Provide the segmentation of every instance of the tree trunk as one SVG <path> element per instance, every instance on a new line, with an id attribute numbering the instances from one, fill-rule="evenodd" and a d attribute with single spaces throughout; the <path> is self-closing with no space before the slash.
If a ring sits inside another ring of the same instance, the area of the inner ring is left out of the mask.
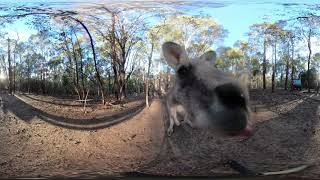
<path id="1" fill-rule="evenodd" d="M 80 53 L 79 51 L 80 55 L 80 69 L 81 73 L 80 71 L 81 78 L 82 90 L 83 97 L 84 97 L 86 89 L 84 79 L 83 64 L 83 58 L 82 54 L 81 49 L 79 49 Z"/>
<path id="2" fill-rule="evenodd" d="M 94 65 L 96 73 L 96 77 L 98 81 L 99 86 L 101 90 L 101 99 L 103 106 L 105 103 L 104 90 L 104 86 L 103 81 L 100 74 L 98 67 L 96 56 L 94 43 L 90 32 L 86 26 L 83 22 L 77 19 L 70 16 L 69 18 L 70 18 L 79 23 L 85 30 L 89 37 L 90 41 L 90 43 L 92 51 L 94 63 Z"/>
<path id="3" fill-rule="evenodd" d="M 287 48 L 288 52 L 287 51 L 288 54 L 286 62 L 286 68 L 285 72 L 286 70 L 285 74 L 286 72 L 285 77 L 285 85 L 284 89 L 287 90 L 288 88 L 288 82 L 289 70 L 289 66 L 290 54 L 290 50 L 289 41 L 288 44 L 288 50 Z"/>
<path id="4" fill-rule="evenodd" d="M 289 57 L 286 63 L 286 68 L 285 81 L 285 85 L 284 89 L 287 90 L 288 88 L 288 83 L 289 69 Z"/>
<path id="5" fill-rule="evenodd" d="M 28 88 L 27 86 L 28 90 L 28 94 L 30 94 L 31 78 L 31 71 L 30 62 L 29 61 L 31 60 L 28 60 L 28 67 L 27 65 L 28 69 Z"/>
<path id="6" fill-rule="evenodd" d="M 125 87 L 124 88 L 125 78 L 125 71 L 124 67 L 125 57 L 125 53 L 123 49 L 122 50 L 121 56 L 122 57 L 118 58 L 116 50 L 116 14 L 113 12 L 111 12 L 111 30 L 110 34 L 111 54 L 111 58 L 113 62 L 112 65 L 114 73 L 114 92 L 116 97 L 118 101 L 121 101 L 122 100 Z M 119 47 L 122 48 L 124 47 Z"/>
<path id="7" fill-rule="evenodd" d="M 294 88 L 293 84 L 294 74 L 295 73 L 294 70 L 294 43 L 292 35 L 290 38 L 292 47 L 291 50 L 291 90 L 292 92 Z"/>
<path id="8" fill-rule="evenodd" d="M 121 101 L 122 101 L 124 97 L 125 85 L 125 72 L 124 67 L 120 66 L 119 76 L 117 77 L 118 81 L 117 79 L 118 87 L 118 100 Z"/>
<path id="9" fill-rule="evenodd" d="M 114 92 L 118 101 L 122 101 L 124 97 L 125 85 L 125 70 L 123 65 L 119 64 L 118 67 L 114 67 L 114 74 L 115 72 L 114 81 Z"/>
<path id="10" fill-rule="evenodd" d="M 75 50 L 75 46 L 72 39 L 71 38 L 72 51 L 73 55 L 73 59 L 75 66 L 75 74 L 76 74 L 75 78 L 76 78 L 75 80 L 77 88 L 79 87 L 79 69 L 77 59 L 77 55 Z"/>
<path id="11" fill-rule="evenodd" d="M 13 61 L 12 59 L 13 64 L 13 68 L 12 66 L 13 72 L 12 71 L 13 78 L 13 93 L 15 93 L 16 89 L 16 49 L 15 50 L 14 48 Z M 16 43 L 15 48 L 16 48 L 17 44 Z"/>
<path id="12" fill-rule="evenodd" d="M 111 77 L 110 68 L 108 71 L 108 92 L 110 96 L 111 93 Z"/>
<path id="13" fill-rule="evenodd" d="M 284 75 L 283 71 L 283 67 L 284 66 L 280 65 L 280 83 L 284 82 L 283 81 L 283 77 Z"/>
<path id="14" fill-rule="evenodd" d="M 140 96 L 141 92 L 141 72 L 142 71 L 138 70 L 137 84 L 137 94 L 139 94 Z"/>
<path id="15" fill-rule="evenodd" d="M 274 44 L 274 63 L 272 73 L 272 81 L 271 88 L 271 92 L 274 92 L 275 83 L 276 71 L 277 57 L 277 46 L 278 45 Z"/>
<path id="16" fill-rule="evenodd" d="M 12 69 L 12 65 L 10 54 L 11 54 L 10 47 L 10 40 L 9 38 L 7 39 L 8 43 L 8 62 L 9 68 L 8 66 L 9 70 L 9 94 L 13 95 L 13 84 Z"/>
<path id="17" fill-rule="evenodd" d="M 311 50 L 311 29 L 309 30 L 308 41 L 308 51 L 309 49 L 308 58 L 308 62 L 307 69 L 308 67 L 307 72 L 307 77 L 308 93 L 309 93 L 311 92 L 310 87 L 310 63 L 312 51 Z"/>
<path id="18" fill-rule="evenodd" d="M 78 50 L 79 55 L 80 59 L 79 58 L 80 62 L 80 69 L 78 70 L 80 74 L 81 82 L 81 88 L 79 88 L 82 92 L 81 91 L 82 96 L 82 100 L 85 96 L 85 93 L 86 89 L 84 79 L 84 74 L 83 70 L 84 72 L 83 58 L 82 49 L 78 38 L 76 32 L 73 32 L 76 38 L 76 41 L 79 49 Z M 73 51 L 75 55 L 76 53 L 75 48 L 73 48 Z M 77 61 L 76 63 L 76 69 L 77 67 Z"/>
<path id="19" fill-rule="evenodd" d="M 20 71 L 19 76 L 19 91 L 22 91 L 22 71 Z M 22 64 L 22 56 L 20 52 L 19 55 L 19 64 Z"/>
<path id="20" fill-rule="evenodd" d="M 119 100 L 121 95 L 119 93 L 120 89 L 119 80 L 119 71 L 120 71 L 117 65 L 118 64 L 117 59 L 116 47 L 115 40 L 116 37 L 115 32 L 115 25 L 116 21 L 115 17 L 115 13 L 111 12 L 111 27 L 110 37 L 111 51 L 112 67 L 114 75 L 114 78 L 113 89 L 116 99 Z"/>
<path id="21" fill-rule="evenodd" d="M 47 93 L 46 84 L 46 76 L 47 72 L 45 67 L 44 69 L 43 73 L 44 71 L 43 80 L 43 91 L 45 95 Z"/>
<path id="22" fill-rule="evenodd" d="M 275 42 L 274 49 L 274 64 L 272 76 L 272 92 L 276 91 L 275 90 L 275 84 L 276 78 L 275 80 L 276 72 L 276 64 L 277 62 L 276 59 L 277 61 L 276 57 L 277 59 L 276 55 L 277 51 L 276 50 L 276 44 Z"/>
<path id="23" fill-rule="evenodd" d="M 264 55 L 263 60 L 263 89 L 266 89 L 266 53 L 267 43 L 266 45 L 267 41 L 266 43 L 266 38 L 264 38 L 264 46 L 263 57 Z"/>
<path id="24" fill-rule="evenodd" d="M 69 48 L 68 50 L 68 46 L 66 43 L 67 58 L 69 61 L 70 66 L 69 67 L 69 75 L 72 80 L 72 83 L 73 89 L 77 94 L 79 97 L 79 93 L 76 79 L 74 67 L 72 59 L 70 52 Z M 73 95 L 73 90 L 72 93 Z"/>
<path id="25" fill-rule="evenodd" d="M 150 71 L 152 60 L 154 45 L 155 44 L 151 43 L 151 49 L 150 54 L 148 58 L 148 65 L 147 74 L 146 81 L 145 94 L 145 98 L 146 106 L 149 107 L 149 87 Z"/>

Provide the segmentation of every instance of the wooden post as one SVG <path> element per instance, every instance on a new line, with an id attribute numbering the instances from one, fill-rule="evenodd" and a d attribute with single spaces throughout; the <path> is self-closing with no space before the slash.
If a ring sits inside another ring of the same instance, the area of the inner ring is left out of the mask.
<path id="1" fill-rule="evenodd" d="M 86 108 L 87 98 L 89 93 L 89 89 L 88 88 L 86 95 L 84 99 L 84 114 L 86 114 Z"/>

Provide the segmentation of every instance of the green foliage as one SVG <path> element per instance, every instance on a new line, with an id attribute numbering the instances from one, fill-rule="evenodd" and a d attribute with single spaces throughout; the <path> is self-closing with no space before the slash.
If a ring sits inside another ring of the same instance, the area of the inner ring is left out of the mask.
<path id="1" fill-rule="evenodd" d="M 310 71 L 306 71 L 302 73 L 301 74 L 301 79 L 302 85 L 304 88 L 308 88 L 307 76 L 309 73 L 310 83 L 310 88 L 315 88 L 317 86 L 318 74 L 319 73 L 315 68 L 311 68 Z"/>
<path id="2" fill-rule="evenodd" d="M 319 72 L 320 68 L 320 53 L 317 53 L 313 56 L 313 60 L 311 62 L 311 66 L 316 68 L 316 70 L 317 68 Z"/>
<path id="3" fill-rule="evenodd" d="M 299 56 L 295 59 L 294 60 L 294 64 L 295 70 L 297 75 L 305 71 L 306 63 L 307 62 L 305 57 Z"/>
<path id="4" fill-rule="evenodd" d="M 261 74 L 261 65 L 257 57 L 252 57 L 250 62 L 251 62 L 252 69 L 251 67 L 252 72 L 251 72 L 253 76 L 257 76 L 257 75 Z"/>
<path id="5" fill-rule="evenodd" d="M 149 38 L 158 43 L 157 47 L 159 50 L 159 45 L 166 41 L 173 41 L 178 43 L 184 45 L 186 49 L 188 54 L 192 57 L 196 56 L 203 53 L 211 48 L 217 43 L 221 42 L 225 38 L 227 34 L 227 30 L 214 19 L 212 17 L 202 16 L 204 17 L 188 16 L 170 16 L 165 22 L 165 24 L 161 23 L 158 24 L 152 28 L 150 30 L 148 34 Z"/>
<path id="6" fill-rule="evenodd" d="M 225 71 L 232 71 L 233 73 L 238 72 L 245 70 L 250 62 L 250 61 L 249 57 L 244 55 L 244 53 L 240 50 L 236 48 L 220 48 L 216 51 L 218 52 L 218 57 L 216 63 L 216 67 L 217 67 Z"/>
<path id="7" fill-rule="evenodd" d="M 65 87 L 65 92 L 68 94 L 72 94 L 73 90 L 72 85 L 72 83 L 68 74 L 64 73 L 62 76 L 62 82 L 64 89 Z"/>

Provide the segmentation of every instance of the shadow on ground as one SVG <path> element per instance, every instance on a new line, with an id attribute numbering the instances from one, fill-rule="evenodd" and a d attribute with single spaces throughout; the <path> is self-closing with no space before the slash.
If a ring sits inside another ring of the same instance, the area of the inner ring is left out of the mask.
<path id="1" fill-rule="evenodd" d="M 5 94 L 1 94 L 5 102 L 9 102 L 4 104 L 3 110 L 5 114 L 9 111 L 19 118 L 27 122 L 29 122 L 36 116 L 41 119 L 51 124 L 63 127 L 72 129 L 87 130 L 91 130 L 105 128 L 120 122 L 128 119 L 134 116 L 140 112 L 145 106 L 144 102 L 135 107 L 127 109 L 113 115 L 108 116 L 101 118 L 76 119 L 72 118 L 65 118 L 67 117 L 53 115 L 36 108 L 26 103 L 18 97 Z M 39 99 L 34 99 L 37 100 Z"/>

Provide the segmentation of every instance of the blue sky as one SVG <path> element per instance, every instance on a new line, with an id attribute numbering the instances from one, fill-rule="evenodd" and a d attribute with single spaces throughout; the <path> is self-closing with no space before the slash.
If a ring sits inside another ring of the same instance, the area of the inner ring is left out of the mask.
<path id="1" fill-rule="evenodd" d="M 232 46 L 237 40 L 241 39 L 246 40 L 247 38 L 245 33 L 249 32 L 249 28 L 252 24 L 257 23 L 261 23 L 267 21 L 275 22 L 280 19 L 289 19 L 295 12 L 291 10 L 302 10 L 306 7 L 305 4 L 316 4 L 320 2 L 308 0 L 303 2 L 294 0 L 288 1 L 278 1 L 274 0 L 263 2 L 265 1 L 260 1 L 236 1 L 224 7 L 218 8 L 202 8 L 203 13 L 208 14 L 216 19 L 220 23 L 229 31 L 229 35 L 225 40 L 225 46 Z M 296 3 L 300 5 L 298 6 L 286 7 L 282 5 L 285 3 Z"/>
<path id="2" fill-rule="evenodd" d="M 219 23 L 221 23 L 229 32 L 228 36 L 225 41 L 225 46 L 232 46 L 236 40 L 243 39 L 243 40 L 248 38 L 244 35 L 249 31 L 249 26 L 255 23 L 263 22 L 263 18 L 266 14 L 270 14 L 273 12 L 269 12 L 273 9 L 278 8 L 276 5 L 271 4 L 263 5 L 263 6 L 255 4 L 243 5 L 245 4 L 232 4 L 223 8 L 209 9 L 203 11 L 207 13 L 217 19 Z"/>
<path id="3" fill-rule="evenodd" d="M 203 0 L 202 2 L 214 2 L 222 4 L 222 6 L 213 7 L 212 5 L 205 6 L 204 4 L 202 8 L 198 8 L 195 10 L 191 10 L 192 14 L 196 14 L 201 11 L 203 14 L 207 14 L 213 17 L 226 28 L 229 32 L 228 36 L 225 40 L 224 45 L 228 46 L 232 46 L 236 40 L 243 39 L 243 40 L 247 39 L 246 34 L 249 30 L 249 26 L 255 23 L 260 23 L 264 21 L 273 21 L 277 20 L 279 16 L 277 14 L 285 11 L 286 10 L 289 12 L 288 8 L 284 8 L 283 3 L 295 3 L 300 4 L 299 8 L 303 8 L 303 4 L 316 4 L 320 2 L 309 0 L 302 1 L 294 0 L 284 0 L 280 1 L 274 0 L 260 1 L 258 0 L 254 1 L 250 0 L 244 1 L 207 1 Z M 20 39 L 25 40 L 27 39 L 32 30 L 28 29 L 22 22 L 17 23 L 9 29 L 10 35 L 15 35 L 17 30 L 19 33 Z M 37 2 L 41 3 L 46 2 L 46 3 L 55 2 L 68 2 L 69 6 L 73 1 L 80 2 L 102 2 L 98 0 L 74 0 L 70 1 L 62 0 L 49 1 L 39 0 L 30 0 L 26 1 L 18 0 L 14 1 L 0 0 L 0 4 L 11 3 L 16 3 Z M 286 18 L 285 16 L 281 16 L 281 18 Z"/>

